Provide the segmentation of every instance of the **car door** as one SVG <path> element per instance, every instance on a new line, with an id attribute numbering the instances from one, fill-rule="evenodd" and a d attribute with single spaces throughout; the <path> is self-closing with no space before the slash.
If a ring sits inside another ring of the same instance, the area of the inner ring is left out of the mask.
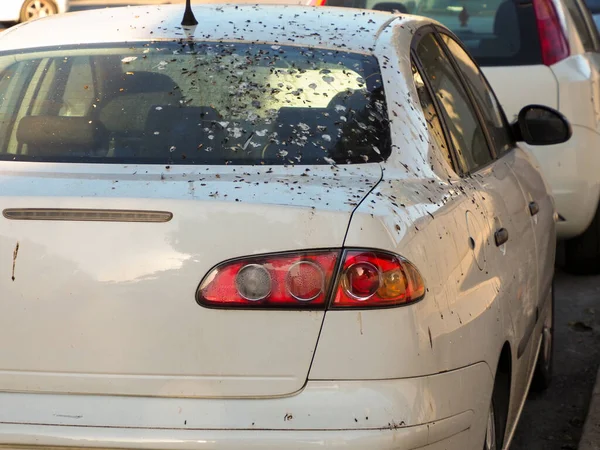
<path id="1" fill-rule="evenodd" d="M 554 269 L 555 247 L 554 202 L 547 186 L 540 172 L 535 166 L 535 162 L 527 152 L 516 146 L 507 125 L 506 119 L 493 91 L 477 65 L 455 39 L 447 34 L 442 34 L 442 39 L 453 56 L 478 104 L 491 133 L 491 144 L 498 157 L 497 163 L 505 164 L 510 170 L 522 192 L 525 202 L 513 205 L 515 215 L 528 216 L 532 227 L 535 246 L 535 262 L 537 262 L 537 309 L 541 310 L 543 304 L 550 296 Z M 531 236 L 529 228 L 524 228 L 525 236 Z"/>
<path id="2" fill-rule="evenodd" d="M 528 153 L 516 145 L 512 137 L 502 110 L 492 90 L 474 61 L 455 39 L 448 34 L 442 34 L 442 39 L 459 67 L 479 109 L 490 133 L 490 143 L 498 158 L 488 169 L 495 176 L 481 179 L 484 184 L 489 182 L 491 190 L 495 191 L 493 184 L 497 184 L 497 194 L 514 192 L 513 196 L 506 195 L 503 199 L 491 197 L 489 201 L 504 201 L 509 212 L 508 227 L 500 224 L 507 231 L 509 240 L 511 231 L 518 233 L 516 246 L 512 250 L 520 258 L 521 277 L 516 278 L 519 282 L 517 296 L 512 299 L 515 304 L 524 301 L 525 308 L 523 316 L 519 318 L 523 332 L 517 346 L 517 358 L 523 358 L 524 362 L 529 361 L 527 373 L 532 370 L 536 357 L 536 341 L 532 336 L 541 311 L 551 295 L 555 249 L 554 205 L 552 198 L 542 177 Z M 534 277 L 531 272 L 534 267 L 537 273 L 536 282 L 532 282 Z M 517 196 L 516 186 L 521 190 L 522 197 Z M 508 241 L 503 253 L 510 250 Z M 494 222 L 503 220 L 494 216 Z"/>
<path id="3" fill-rule="evenodd" d="M 533 226 L 526 200 L 513 168 L 518 151 L 501 117 L 502 113 L 491 91 L 474 90 L 469 75 L 463 73 L 465 66 L 470 66 L 473 71 L 472 77 L 482 77 L 477 67 L 462 49 L 450 36 L 429 34 L 421 39 L 416 51 L 424 71 L 435 93 L 452 145 L 460 172 L 476 180 L 482 187 L 481 201 L 485 207 L 488 232 L 486 242 L 489 267 L 496 275 L 499 299 L 510 309 L 515 336 L 513 349 L 517 362 L 514 372 L 512 398 L 519 401 L 525 396 L 530 366 L 530 340 L 536 320 L 538 271 L 536 249 Z M 495 105 L 496 111 L 489 110 L 491 104 Z"/>

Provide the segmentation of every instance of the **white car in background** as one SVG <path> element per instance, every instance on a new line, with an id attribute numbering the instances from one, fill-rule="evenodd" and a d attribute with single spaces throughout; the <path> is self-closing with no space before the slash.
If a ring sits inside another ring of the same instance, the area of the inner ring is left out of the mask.
<path id="1" fill-rule="evenodd" d="M 451 29 L 462 41 L 479 64 L 496 92 L 509 119 L 515 119 L 522 107 L 528 104 L 544 104 L 557 109 L 567 117 L 573 126 L 573 138 L 566 143 L 543 149 L 533 147 L 529 149 L 536 157 L 554 195 L 559 216 L 557 227 L 558 237 L 566 240 L 566 269 L 581 273 L 600 273 L 600 97 L 600 38 L 589 11 L 582 0 L 535 0 L 524 2 L 513 0 L 455 0 L 418 0 L 391 2 L 376 0 L 326 0 L 326 5 L 408 12 L 433 18 Z"/>
<path id="2" fill-rule="evenodd" d="M 509 125 L 486 79 L 453 35 L 428 19 L 346 9 L 269 6 L 196 6 L 200 26 L 181 27 L 182 5 L 101 10 L 46 18 L 6 31 L 0 40 L 0 448 L 198 449 L 209 450 L 344 448 L 350 450 L 495 450 L 508 447 L 532 379 L 536 388 L 545 389 L 552 373 L 554 204 L 541 175 L 520 143 L 553 144 L 570 139 L 570 126 L 560 113 L 542 106 L 525 106 L 516 124 Z"/>
<path id="3" fill-rule="evenodd" d="M 31 20 L 56 14 L 67 12 L 69 8 L 69 0 L 1 0 L 0 5 L 0 23 L 5 23 L 9 24 Z"/>

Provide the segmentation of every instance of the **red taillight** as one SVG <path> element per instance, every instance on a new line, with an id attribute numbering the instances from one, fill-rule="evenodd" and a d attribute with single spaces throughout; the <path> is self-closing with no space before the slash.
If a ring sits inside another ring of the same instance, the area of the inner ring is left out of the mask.
<path id="1" fill-rule="evenodd" d="M 326 4 L 327 0 L 311 0 L 311 3 L 309 4 L 316 6 L 326 6 Z"/>
<path id="2" fill-rule="evenodd" d="M 254 257 L 223 263 L 212 270 L 205 278 L 198 289 L 197 300 L 202 305 L 217 307 L 245 307 L 324 308 L 339 254 L 337 251 L 327 251 Z"/>
<path id="3" fill-rule="evenodd" d="M 396 255 L 387 252 L 348 250 L 343 253 L 344 259 L 339 269 L 338 284 L 331 290 L 331 285 L 336 276 L 336 268 L 341 251 L 319 251 L 300 253 L 257 256 L 222 263 L 216 267 L 204 278 L 197 292 L 197 301 L 202 306 L 229 308 L 265 308 L 324 309 L 329 305 L 333 308 L 375 308 L 397 306 L 417 301 L 424 296 L 425 290 L 422 278 L 417 270 L 411 263 Z M 330 291 L 334 301 L 329 301 Z"/>
<path id="4" fill-rule="evenodd" d="M 396 306 L 413 302 L 422 298 L 425 293 L 425 287 L 421 276 L 415 267 L 409 262 L 395 255 L 382 252 L 360 251 L 348 251 L 345 255 L 345 260 L 341 271 L 340 282 L 336 292 L 332 307 L 337 308 L 346 308 L 350 307 L 371 308 Z"/>
<path id="5" fill-rule="evenodd" d="M 569 46 L 554 5 L 551 0 L 534 0 L 533 3 L 537 20 L 537 25 L 543 60 L 543 62 L 547 67 L 569 57 Z"/>

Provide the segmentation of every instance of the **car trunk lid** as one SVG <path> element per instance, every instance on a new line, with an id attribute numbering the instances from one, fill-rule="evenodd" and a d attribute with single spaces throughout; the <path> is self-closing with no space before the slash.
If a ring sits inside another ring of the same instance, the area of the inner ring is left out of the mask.
<path id="1" fill-rule="evenodd" d="M 351 166 L 343 170 L 328 166 L 295 167 L 197 167 L 133 166 L 0 162 L 0 179 L 4 217 L 0 218 L 0 339 L 9 345 L 0 346 L 0 382 L 4 390 L 100 394 L 199 397 L 281 396 L 298 390 L 304 385 L 323 321 L 323 311 L 233 310 L 203 308 L 195 302 L 195 292 L 202 278 L 215 265 L 230 258 L 274 252 L 342 247 L 351 213 L 381 176 L 379 164 Z"/>

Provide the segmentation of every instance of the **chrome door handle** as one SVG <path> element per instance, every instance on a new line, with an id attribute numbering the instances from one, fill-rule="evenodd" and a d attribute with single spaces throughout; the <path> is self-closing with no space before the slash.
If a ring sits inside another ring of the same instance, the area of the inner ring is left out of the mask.
<path id="1" fill-rule="evenodd" d="M 509 237 L 508 231 L 504 228 L 499 228 L 495 233 L 495 240 L 496 246 L 500 246 L 507 242 Z"/>
<path id="2" fill-rule="evenodd" d="M 533 201 L 529 203 L 529 207 L 530 215 L 533 216 L 537 215 L 538 214 L 540 209 L 538 204 L 534 201 Z"/>

